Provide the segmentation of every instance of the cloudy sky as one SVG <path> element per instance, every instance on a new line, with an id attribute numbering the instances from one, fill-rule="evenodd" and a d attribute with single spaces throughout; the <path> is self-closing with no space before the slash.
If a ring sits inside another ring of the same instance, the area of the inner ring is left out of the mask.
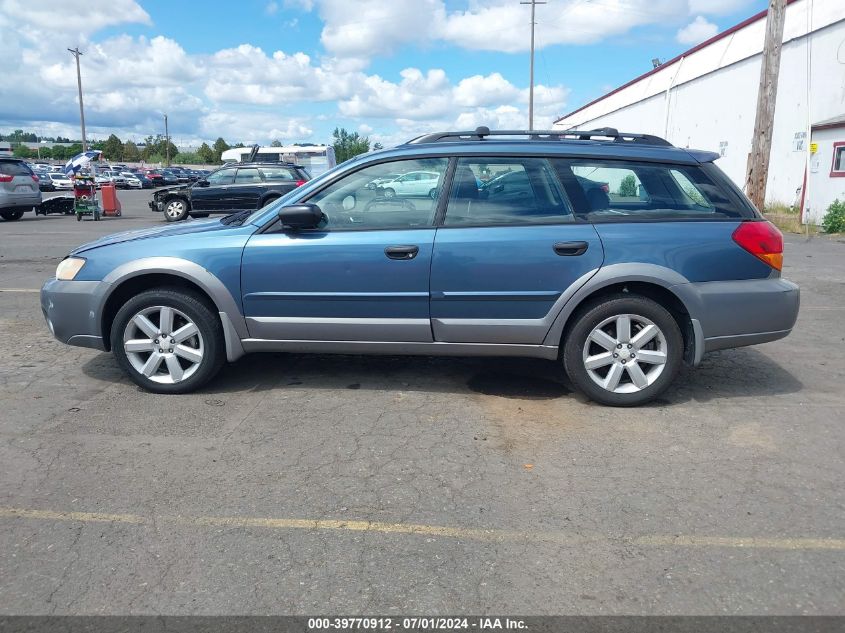
<path id="1" fill-rule="evenodd" d="M 168 113 L 171 137 L 182 146 L 222 136 L 230 142 L 326 142 L 336 125 L 359 131 L 388 146 L 432 129 L 474 128 L 478 126 L 527 128 L 529 8 L 514 0 L 257 0 L 178 2 L 171 0 L 86 0 L 52 8 L 53 3 L 0 0 L 0 56 L 4 68 L 0 85 L 0 133 L 22 128 L 47 136 L 79 136 L 75 66 L 67 47 L 80 46 L 88 134 L 100 138 L 113 131 L 126 140 L 163 132 L 162 113 Z M 668 59 L 765 7 L 765 0 L 550 0 L 537 8 L 537 53 L 535 71 L 535 126 L 546 127 L 557 117 L 650 69 L 652 58 Z"/>

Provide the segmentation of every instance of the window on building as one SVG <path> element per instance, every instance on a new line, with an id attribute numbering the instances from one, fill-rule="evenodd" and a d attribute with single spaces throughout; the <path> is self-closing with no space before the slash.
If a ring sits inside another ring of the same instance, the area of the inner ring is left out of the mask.
<path id="1" fill-rule="evenodd" d="M 838 142 L 833 144 L 833 160 L 831 172 L 831 177 L 845 177 L 845 142 Z"/>

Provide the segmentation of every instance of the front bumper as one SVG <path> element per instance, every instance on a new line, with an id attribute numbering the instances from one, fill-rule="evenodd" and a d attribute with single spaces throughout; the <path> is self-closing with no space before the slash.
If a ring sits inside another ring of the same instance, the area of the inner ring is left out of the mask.
<path id="1" fill-rule="evenodd" d="M 43 286 L 40 293 L 42 310 L 49 329 L 56 339 L 66 344 L 97 349 L 103 351 L 107 349 L 101 332 L 101 304 L 109 284 L 98 281 L 65 281 L 50 279 Z"/>
<path id="2" fill-rule="evenodd" d="M 149 206 L 152 212 L 163 212 L 164 203 L 162 201 L 154 199 L 148 203 Z"/>

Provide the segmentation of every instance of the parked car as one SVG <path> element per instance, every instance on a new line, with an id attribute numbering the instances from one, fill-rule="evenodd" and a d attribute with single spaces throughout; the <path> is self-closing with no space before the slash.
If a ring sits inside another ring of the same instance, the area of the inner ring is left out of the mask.
<path id="1" fill-rule="evenodd" d="M 73 250 L 41 290 L 41 306 L 51 331 L 61 342 L 111 351 L 131 381 L 156 393 L 186 393 L 209 381 L 225 363 L 250 352 L 267 351 L 536 357 L 561 362 L 573 385 L 593 400 L 607 405 L 629 406 L 651 401 L 670 386 L 684 364 L 696 366 L 707 352 L 777 340 L 789 334 L 798 315 L 799 288 L 782 277 L 783 237 L 715 165 L 716 153 L 675 147 L 655 136 L 619 133 L 608 128 L 520 139 L 529 133 L 478 130 L 429 134 L 400 146 L 358 156 L 287 194 L 273 206 L 250 205 L 225 218 L 107 236 Z M 375 179 L 398 172 L 437 174 L 436 197 L 388 198 L 366 186 Z M 526 195 L 515 198 L 479 195 L 481 173 L 525 173 Z M 206 182 L 233 182 L 245 165 L 216 171 Z M 609 191 L 582 182 L 607 183 Z M 631 184 L 645 194 L 630 197 Z"/>
<path id="2" fill-rule="evenodd" d="M 164 185 L 164 178 L 160 171 L 156 170 L 144 170 L 144 176 L 150 180 L 155 187 Z"/>
<path id="3" fill-rule="evenodd" d="M 51 192 L 56 190 L 51 178 L 50 178 L 49 174 L 42 172 L 34 172 L 38 180 L 38 184 L 39 188 L 42 192 L 45 191 Z"/>
<path id="4" fill-rule="evenodd" d="M 206 217 L 212 213 L 230 213 L 236 211 L 257 209 L 288 193 L 309 180 L 307 172 L 298 165 L 283 163 L 244 163 L 234 167 L 225 167 L 192 184 L 159 190 L 153 196 L 150 207 L 153 212 L 163 212 L 166 220 L 172 222 L 183 220 L 189 216 Z"/>
<path id="5" fill-rule="evenodd" d="M 160 170 L 159 172 L 162 177 L 161 184 L 165 186 L 177 185 L 180 184 L 178 176 L 174 173 L 168 170 Z"/>
<path id="6" fill-rule="evenodd" d="M 433 199 L 437 193 L 437 188 L 440 174 L 428 171 L 413 171 L 402 174 L 391 180 L 385 180 L 376 186 L 376 191 L 380 192 L 385 198 L 391 198 L 396 196 L 413 197 L 429 196 Z"/>
<path id="7" fill-rule="evenodd" d="M 377 178 L 369 182 L 366 186 L 368 189 L 375 190 L 384 183 L 392 181 L 398 178 L 403 174 L 399 173 L 391 173 L 393 174 L 388 174 L 383 177 Z"/>
<path id="8" fill-rule="evenodd" d="M 163 171 L 163 173 L 170 173 L 177 179 L 177 183 L 183 184 L 191 181 L 189 176 L 187 172 L 180 168 L 170 167 Z"/>
<path id="9" fill-rule="evenodd" d="M 48 175 L 52 183 L 55 190 L 73 190 L 73 182 L 70 177 L 63 173 L 50 173 Z"/>
<path id="10" fill-rule="evenodd" d="M 38 177 L 26 166 L 22 160 L 10 157 L 0 157 L 0 216 L 3 220 L 12 221 L 20 219 L 26 211 L 32 210 L 41 205 L 42 199 Z"/>
<path id="11" fill-rule="evenodd" d="M 139 176 L 131 172 L 125 171 L 120 171 L 119 175 L 124 178 L 127 184 L 128 188 L 135 189 L 139 189 L 143 188 L 143 183 Z"/>

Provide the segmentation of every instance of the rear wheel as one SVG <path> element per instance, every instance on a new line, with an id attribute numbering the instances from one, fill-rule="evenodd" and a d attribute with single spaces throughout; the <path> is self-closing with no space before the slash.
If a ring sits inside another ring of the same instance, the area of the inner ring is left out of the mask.
<path id="1" fill-rule="evenodd" d="M 18 220 L 23 217 L 24 212 L 19 210 L 14 211 L 3 211 L 0 215 L 5 221 L 14 221 Z"/>
<path id="2" fill-rule="evenodd" d="M 563 355 L 564 367 L 574 386 L 594 401 L 611 406 L 633 406 L 645 403 L 657 397 L 672 383 L 682 365 L 683 339 L 679 326 L 673 317 L 663 306 L 645 297 L 624 293 L 600 299 L 579 312 L 564 344 Z"/>
<path id="3" fill-rule="evenodd" d="M 165 205 L 164 211 L 165 219 L 169 222 L 181 221 L 187 218 L 189 211 L 187 201 L 181 198 L 171 198 Z"/>
<path id="4" fill-rule="evenodd" d="M 131 380 L 148 391 L 171 394 L 191 392 L 209 381 L 219 370 L 225 362 L 223 332 L 219 319 L 202 297 L 189 291 L 172 288 L 160 288 L 144 292 L 127 302 L 116 315 L 111 332 L 112 349 L 119 364 Z"/>

